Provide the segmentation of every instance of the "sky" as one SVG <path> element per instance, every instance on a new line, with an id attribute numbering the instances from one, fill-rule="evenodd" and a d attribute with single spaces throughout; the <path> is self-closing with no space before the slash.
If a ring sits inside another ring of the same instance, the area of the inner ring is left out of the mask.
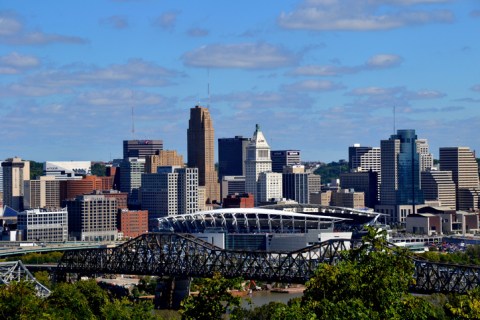
<path id="1" fill-rule="evenodd" d="M 162 139 L 166 150 L 176 149 L 186 158 L 189 109 L 197 105 L 209 107 L 215 130 L 215 139 L 238 136 L 251 137 L 258 123 L 273 150 L 300 149 L 304 161 L 334 161 L 348 158 L 348 146 L 356 144 L 378 147 L 381 139 L 388 139 L 395 129 L 415 129 L 419 138 L 428 138 L 431 152 L 438 158 L 438 147 L 467 146 L 480 152 L 480 0 L 374 0 L 226 1 L 94 0 L 70 1 L 6 0 L 0 2 L 0 159 L 16 156 L 37 161 L 93 160 L 104 161 L 122 157 L 122 141 L 128 139 Z"/>

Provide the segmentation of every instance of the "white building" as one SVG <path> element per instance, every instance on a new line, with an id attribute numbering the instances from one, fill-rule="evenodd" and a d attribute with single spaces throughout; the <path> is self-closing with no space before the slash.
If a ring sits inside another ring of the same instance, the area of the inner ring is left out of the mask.
<path id="1" fill-rule="evenodd" d="M 417 152 L 419 153 L 420 157 L 420 171 L 422 172 L 426 171 L 430 171 L 433 166 L 433 155 L 430 153 L 427 139 L 417 139 L 416 142 Z"/>
<path id="2" fill-rule="evenodd" d="M 15 157 L 7 159 L 2 163 L 3 179 L 3 204 L 8 206 L 18 211 L 23 209 L 24 181 L 30 179 L 30 161 L 23 161 L 21 158 Z"/>
<path id="3" fill-rule="evenodd" d="M 278 200 L 283 198 L 282 189 L 282 173 L 272 172 L 262 172 L 259 174 L 257 192 L 258 196 L 254 198 L 256 203 L 262 203 L 269 202 L 273 200 Z"/>
<path id="4" fill-rule="evenodd" d="M 21 211 L 18 215 L 17 230 L 21 232 L 22 240 L 31 241 L 49 241 L 47 242 L 56 241 L 68 241 L 68 213 L 66 208 L 62 209 L 51 211 L 43 209 L 36 209 Z"/>
<path id="5" fill-rule="evenodd" d="M 270 156 L 270 148 L 258 124 L 257 125 L 254 134 L 247 148 L 247 154 L 245 164 L 246 175 L 245 180 L 245 192 L 254 194 L 255 205 L 259 204 L 261 197 L 258 188 L 258 184 L 260 173 L 265 172 L 272 172 L 272 162 Z"/>
<path id="6" fill-rule="evenodd" d="M 46 161 L 44 165 L 44 174 L 47 176 L 54 176 L 56 180 L 82 179 L 82 175 L 83 176 L 91 174 L 91 161 Z"/>

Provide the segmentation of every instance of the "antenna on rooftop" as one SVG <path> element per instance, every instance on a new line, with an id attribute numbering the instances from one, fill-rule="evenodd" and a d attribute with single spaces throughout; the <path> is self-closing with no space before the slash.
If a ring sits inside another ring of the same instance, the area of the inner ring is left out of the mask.
<path id="1" fill-rule="evenodd" d="M 132 105 L 131 109 L 132 125 L 132 130 L 131 128 L 132 135 L 132 139 L 135 139 L 135 133 L 134 118 L 134 106 Z"/>

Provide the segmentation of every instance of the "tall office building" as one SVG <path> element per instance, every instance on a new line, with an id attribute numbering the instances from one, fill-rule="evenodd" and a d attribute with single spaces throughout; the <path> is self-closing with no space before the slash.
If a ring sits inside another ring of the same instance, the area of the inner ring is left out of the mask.
<path id="1" fill-rule="evenodd" d="M 391 136 L 389 140 L 381 140 L 381 168 L 380 205 L 376 206 L 377 210 L 388 215 L 392 223 L 404 223 L 407 215 L 415 213 L 417 204 L 423 204 L 424 202 L 420 182 L 420 156 L 417 149 L 415 130 L 397 130 L 397 134 Z"/>
<path id="2" fill-rule="evenodd" d="M 418 139 L 416 140 L 417 152 L 419 153 L 420 157 L 420 168 L 421 172 L 428 171 L 432 169 L 433 167 L 433 155 L 430 153 L 427 139 Z"/>
<path id="3" fill-rule="evenodd" d="M 217 173 L 215 170 L 214 151 L 214 130 L 212 120 L 208 109 L 200 106 L 190 109 L 189 127 L 187 131 L 188 163 L 188 167 L 193 168 L 198 168 L 199 186 L 205 186 L 206 200 L 210 204 L 214 201 L 221 201 L 220 196 L 220 191 Z"/>
<path id="4" fill-rule="evenodd" d="M 159 154 L 160 151 L 163 150 L 163 140 L 123 140 L 123 159 L 133 158 L 137 158 L 144 159 L 148 155 L 154 155 Z"/>
<path id="5" fill-rule="evenodd" d="M 340 185 L 342 189 L 352 189 L 358 192 L 363 192 L 365 205 L 370 208 L 375 208 L 378 202 L 378 176 L 377 172 L 371 171 L 365 172 L 358 172 L 340 173 Z"/>
<path id="6" fill-rule="evenodd" d="M 117 202 L 115 198 L 108 198 L 102 195 L 83 195 L 70 200 L 65 201 L 65 204 L 68 209 L 68 228 L 69 236 L 81 241 L 112 241 L 117 239 L 117 227 L 116 223 L 117 207 Z"/>
<path id="7" fill-rule="evenodd" d="M 270 148 L 258 124 L 257 125 L 254 134 L 247 148 L 247 157 L 245 163 L 245 168 L 246 172 L 245 179 L 245 192 L 253 194 L 256 206 L 260 203 L 261 197 L 258 189 L 259 175 L 263 172 L 272 172 L 272 162 L 270 156 Z"/>
<path id="8" fill-rule="evenodd" d="M 309 182 L 309 173 L 292 173 L 284 172 L 282 176 L 282 182 L 283 198 L 290 199 L 302 204 L 306 204 L 310 203 Z"/>
<path id="9" fill-rule="evenodd" d="M 128 158 L 123 160 L 120 166 L 120 191 L 128 193 L 128 203 L 133 206 L 138 205 L 139 199 L 138 191 L 141 186 L 141 177 L 144 172 L 145 164 L 145 159 L 137 158 Z"/>
<path id="10" fill-rule="evenodd" d="M 15 157 L 7 159 L 2 163 L 3 179 L 3 204 L 12 208 L 13 209 L 18 211 L 23 210 L 24 181 L 30 179 L 30 161 L 23 161 L 21 158 Z"/>
<path id="11" fill-rule="evenodd" d="M 150 220 L 171 215 L 196 213 L 195 212 L 199 211 L 198 204 L 198 168 L 181 168 L 168 166 L 158 168 L 158 173 L 148 174 L 142 174 L 141 201 L 142 209 L 148 210 Z"/>
<path id="12" fill-rule="evenodd" d="M 475 158 L 475 154 L 467 147 L 442 147 L 440 150 L 440 169 L 443 171 L 452 171 L 452 178 L 456 186 L 456 193 L 457 197 L 456 202 L 456 210 L 475 210 L 479 208 L 479 180 L 478 165 Z"/>
<path id="13" fill-rule="evenodd" d="M 24 209 L 47 208 L 61 208 L 60 185 L 62 181 L 56 180 L 54 176 L 41 176 L 34 180 L 28 180 L 24 181 Z"/>
<path id="14" fill-rule="evenodd" d="M 222 138 L 218 139 L 218 157 L 219 169 L 218 174 L 220 182 L 224 176 L 245 176 L 245 170 L 246 150 L 250 140 L 249 138 L 245 138 L 241 136 L 236 136 L 233 138 Z"/>
<path id="15" fill-rule="evenodd" d="M 298 165 L 301 163 L 300 154 L 300 150 L 277 150 L 271 151 L 272 171 L 274 172 L 283 173 L 283 167 L 286 166 Z"/>
<path id="16" fill-rule="evenodd" d="M 452 178 L 452 171 L 441 171 L 433 170 L 431 171 L 425 171 L 421 173 L 421 185 L 424 196 L 425 201 L 438 201 L 442 207 L 447 207 L 453 210 L 457 209 L 456 208 L 456 193 L 455 184 Z"/>
<path id="17" fill-rule="evenodd" d="M 371 171 L 377 173 L 377 183 L 378 189 L 376 193 L 378 197 L 377 201 L 379 200 L 381 180 L 381 151 L 379 147 L 369 147 L 365 146 L 363 147 L 359 144 L 355 144 L 349 147 L 349 166 L 350 172 L 367 172 Z M 372 204 L 371 200 L 367 200 L 368 196 L 366 194 L 366 203 Z"/>
<path id="18" fill-rule="evenodd" d="M 145 165 L 145 173 L 157 173 L 157 168 L 160 166 L 174 166 L 183 167 L 184 163 L 183 156 L 178 154 L 176 150 L 162 150 L 156 155 L 147 155 Z"/>

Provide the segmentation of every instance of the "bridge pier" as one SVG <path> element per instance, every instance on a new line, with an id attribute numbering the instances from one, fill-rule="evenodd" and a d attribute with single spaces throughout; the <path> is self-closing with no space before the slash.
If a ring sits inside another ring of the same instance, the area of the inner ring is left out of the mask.
<path id="1" fill-rule="evenodd" d="M 179 278 L 171 277 L 169 278 L 159 278 L 157 285 L 155 297 L 155 307 L 161 309 L 170 309 L 179 310 L 181 301 L 188 296 L 190 292 L 190 288 L 191 278 Z"/>

